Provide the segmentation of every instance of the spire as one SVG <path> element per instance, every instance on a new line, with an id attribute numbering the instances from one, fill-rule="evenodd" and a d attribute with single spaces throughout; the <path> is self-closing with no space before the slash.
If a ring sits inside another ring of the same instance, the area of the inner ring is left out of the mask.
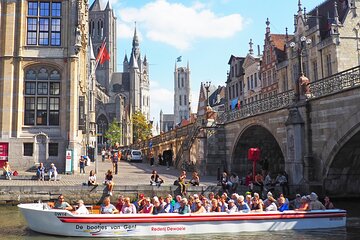
<path id="1" fill-rule="evenodd" d="M 253 55 L 254 51 L 253 50 L 253 44 L 252 39 L 250 39 L 249 46 L 249 54 L 252 55 Z"/>
<path id="2" fill-rule="evenodd" d="M 101 5 L 100 0 L 95 0 L 91 6 L 90 5 L 89 11 L 101 11 Z"/>
<path id="3" fill-rule="evenodd" d="M 269 34 L 270 32 L 270 26 L 269 28 L 270 23 L 269 18 L 267 18 L 266 25 L 267 25 L 266 29 L 266 33 Z"/>
<path id="4" fill-rule="evenodd" d="M 337 3 L 338 2 L 334 1 L 334 23 L 337 25 L 339 25 L 339 16 L 337 7 Z"/>
<path id="5" fill-rule="evenodd" d="M 289 40 L 288 30 L 287 26 L 285 29 L 286 32 L 285 39 L 287 43 Z"/>
<path id="6" fill-rule="evenodd" d="M 135 27 L 133 41 L 133 47 L 138 47 L 139 46 L 139 42 L 137 34 L 136 21 L 135 23 Z"/>
<path id="7" fill-rule="evenodd" d="M 107 4 L 105 8 L 107 10 L 111 10 L 112 8 L 109 0 L 108 0 Z"/>
<path id="8" fill-rule="evenodd" d="M 307 20 L 307 18 L 306 7 L 304 7 L 304 17 L 305 23 Z"/>
<path id="9" fill-rule="evenodd" d="M 124 61 L 122 62 L 128 62 L 128 58 L 126 52 L 125 54 Z"/>
<path id="10" fill-rule="evenodd" d="M 147 58 L 145 53 L 144 60 L 143 61 L 146 66 L 147 63 Z"/>
<path id="11" fill-rule="evenodd" d="M 298 0 L 298 12 L 301 12 L 302 10 L 302 5 L 301 0 Z"/>
<path id="12" fill-rule="evenodd" d="M 138 64 L 136 58 L 134 54 L 134 52 L 131 57 L 130 62 L 131 68 L 136 69 L 140 68 L 138 66 Z"/>

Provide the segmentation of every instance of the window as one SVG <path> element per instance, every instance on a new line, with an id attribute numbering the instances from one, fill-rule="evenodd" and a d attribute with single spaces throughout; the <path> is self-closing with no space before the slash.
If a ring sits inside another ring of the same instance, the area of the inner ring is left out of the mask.
<path id="1" fill-rule="evenodd" d="M 269 49 L 267 50 L 266 51 L 266 64 L 270 64 L 271 57 L 270 53 L 270 49 Z"/>
<path id="2" fill-rule="evenodd" d="M 23 146 L 23 156 L 33 156 L 33 143 L 24 143 Z"/>
<path id="3" fill-rule="evenodd" d="M 229 95 L 229 99 L 231 99 L 231 87 L 230 85 L 228 89 Z"/>
<path id="4" fill-rule="evenodd" d="M 251 89 L 255 88 L 254 87 L 254 82 L 253 75 L 251 75 Z"/>
<path id="5" fill-rule="evenodd" d="M 238 84 L 237 82 L 236 84 L 236 88 L 235 86 L 236 90 L 236 96 L 239 96 L 239 92 L 238 89 L 239 91 Z"/>
<path id="6" fill-rule="evenodd" d="M 50 2 L 38 1 L 28 1 L 27 22 L 27 44 L 30 45 L 49 46 L 47 45 L 56 46 L 61 46 L 61 2 L 49 1 Z"/>
<path id="7" fill-rule="evenodd" d="M 183 96 L 179 95 L 179 104 L 181 107 L 182 103 L 182 97 Z"/>
<path id="8" fill-rule="evenodd" d="M 184 87 L 184 78 L 182 76 L 181 81 L 181 86 Z"/>
<path id="9" fill-rule="evenodd" d="M 267 85 L 266 80 L 267 82 L 267 75 L 265 71 L 263 74 L 263 87 L 266 87 Z"/>
<path id="10" fill-rule="evenodd" d="M 25 74 L 25 104 L 24 125 L 42 125 L 59 126 L 60 99 L 60 80 L 61 78 L 59 73 L 57 70 L 49 69 L 43 67 L 35 69 L 28 69 Z"/>
<path id="11" fill-rule="evenodd" d="M 49 156 L 58 156 L 58 143 L 49 143 Z"/>
<path id="12" fill-rule="evenodd" d="M 234 77 L 234 66 L 232 66 L 231 69 L 231 76 Z"/>
<path id="13" fill-rule="evenodd" d="M 187 98 L 185 94 L 184 97 L 184 106 L 187 106 Z"/>
<path id="14" fill-rule="evenodd" d="M 313 65 L 313 79 L 314 81 L 318 80 L 318 72 L 317 65 L 317 61 L 315 60 L 312 65 Z"/>
<path id="15" fill-rule="evenodd" d="M 250 79 L 251 78 L 247 77 L 247 90 L 250 90 Z"/>
<path id="16" fill-rule="evenodd" d="M 254 84 L 256 89 L 257 85 L 257 73 L 255 73 L 254 76 L 254 83 L 256 84 Z"/>
<path id="17" fill-rule="evenodd" d="M 327 76 L 331 76 L 332 74 L 332 69 L 331 58 L 331 54 L 327 54 L 329 55 L 326 55 L 326 60 L 327 72 Z"/>

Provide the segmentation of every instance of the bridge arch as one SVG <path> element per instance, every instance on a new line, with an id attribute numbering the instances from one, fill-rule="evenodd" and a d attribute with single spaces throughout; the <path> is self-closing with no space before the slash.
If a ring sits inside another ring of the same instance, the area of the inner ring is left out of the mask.
<path id="1" fill-rule="evenodd" d="M 247 157 L 248 149 L 253 147 L 257 147 L 261 149 L 261 160 L 257 167 L 257 171 L 263 170 L 272 172 L 272 177 L 276 177 L 273 175 L 285 169 L 285 165 L 284 156 L 283 152 L 278 141 L 274 136 L 269 129 L 264 126 L 260 124 L 251 124 L 242 130 L 238 136 L 233 148 L 231 156 L 231 167 L 232 171 L 238 173 L 240 177 L 245 177 L 248 171 L 252 169 L 252 162 L 248 161 Z"/>
<path id="2" fill-rule="evenodd" d="M 326 148 L 333 147 L 329 154 L 325 163 L 323 177 L 323 187 L 325 192 L 330 195 L 342 195 L 347 196 L 360 194 L 360 190 L 358 186 L 360 185 L 360 153 L 359 149 L 360 135 L 360 120 L 356 125 L 351 126 L 350 122 L 353 122 L 351 118 L 346 123 L 341 125 L 342 126 L 348 127 L 347 131 L 344 135 L 344 128 L 339 128 L 333 135 L 333 142 Z"/>

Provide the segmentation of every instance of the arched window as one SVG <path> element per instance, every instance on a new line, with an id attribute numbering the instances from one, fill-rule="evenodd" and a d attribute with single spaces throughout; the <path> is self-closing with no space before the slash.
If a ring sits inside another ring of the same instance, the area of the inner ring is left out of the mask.
<path id="1" fill-rule="evenodd" d="M 25 71 L 25 108 L 24 125 L 38 125 L 59 126 L 60 97 L 60 90 L 61 76 L 58 70 L 45 67 L 38 67 L 36 68 L 30 68 Z"/>

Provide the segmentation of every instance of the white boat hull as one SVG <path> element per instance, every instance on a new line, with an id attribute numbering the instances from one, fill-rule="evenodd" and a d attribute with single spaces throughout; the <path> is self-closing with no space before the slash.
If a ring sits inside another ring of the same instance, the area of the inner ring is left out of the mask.
<path id="1" fill-rule="evenodd" d="M 108 215 L 97 214 L 81 215 L 74 215 L 67 210 L 43 209 L 43 204 L 18 204 L 31 230 L 42 233 L 54 235 L 69 236 L 96 237 L 137 236 L 168 235 L 190 234 L 227 233 L 243 232 L 266 231 L 275 231 L 288 230 L 334 228 L 346 227 L 346 211 L 342 210 L 308 211 L 265 212 L 259 213 L 239 213 L 235 214 L 219 213 L 210 213 L 198 215 L 192 214 L 183 215 L 175 214 L 167 214 L 151 215 L 147 214 L 125 215 L 120 214 Z"/>

